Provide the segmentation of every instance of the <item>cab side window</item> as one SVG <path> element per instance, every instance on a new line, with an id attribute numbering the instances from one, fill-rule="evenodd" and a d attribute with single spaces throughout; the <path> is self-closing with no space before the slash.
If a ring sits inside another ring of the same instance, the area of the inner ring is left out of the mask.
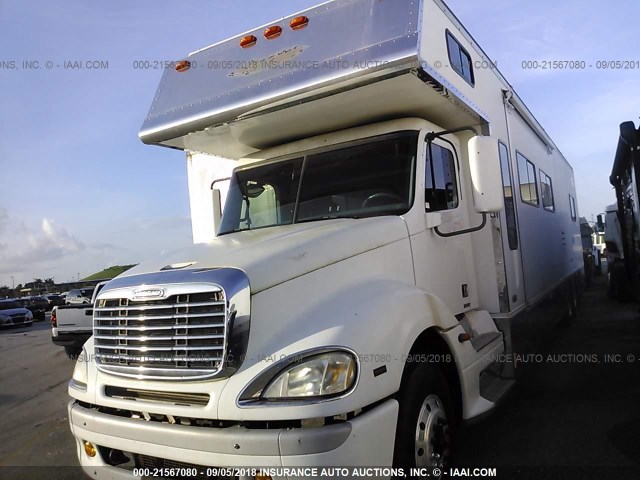
<path id="1" fill-rule="evenodd" d="M 458 208 L 459 198 L 456 174 L 456 165 L 453 153 L 448 149 L 432 143 L 427 146 L 427 153 L 425 183 L 425 210 L 431 212 Z"/>

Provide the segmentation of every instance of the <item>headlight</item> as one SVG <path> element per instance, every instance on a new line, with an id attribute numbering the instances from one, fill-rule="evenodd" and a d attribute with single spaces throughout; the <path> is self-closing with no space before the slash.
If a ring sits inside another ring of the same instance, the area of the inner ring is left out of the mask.
<path id="1" fill-rule="evenodd" d="M 240 396 L 240 401 L 273 400 L 297 400 L 325 398 L 342 394 L 352 389 L 356 381 L 358 367 L 355 356 L 349 352 L 343 351 L 331 351 L 320 353 L 309 352 L 307 356 L 296 356 L 295 360 L 287 359 L 274 365 L 253 381 Z"/>
<path id="2" fill-rule="evenodd" d="M 88 376 L 88 360 L 89 358 L 84 348 L 83 349 L 82 354 L 78 358 L 75 365 L 71 381 L 69 383 L 70 387 L 78 390 L 85 391 L 87 390 Z"/>
<path id="3" fill-rule="evenodd" d="M 32 321 L 33 319 L 33 315 L 31 311 L 28 311 L 26 315 L 27 322 L 28 321 Z"/>

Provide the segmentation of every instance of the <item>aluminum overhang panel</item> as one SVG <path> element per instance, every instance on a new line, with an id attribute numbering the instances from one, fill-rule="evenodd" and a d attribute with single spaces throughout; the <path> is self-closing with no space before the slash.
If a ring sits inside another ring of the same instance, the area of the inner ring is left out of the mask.
<path id="1" fill-rule="evenodd" d="M 214 125 L 230 122 L 247 112 L 318 87 L 384 69 L 387 63 L 417 56 L 418 36 L 419 1 L 375 0 L 337 0 L 303 12 L 310 19 L 308 27 L 294 32 L 289 26 L 290 17 L 271 23 L 282 27 L 282 36 L 272 40 L 265 40 L 262 27 L 242 35 L 255 35 L 259 40 L 254 47 L 243 49 L 239 46 L 240 36 L 194 53 L 188 58 L 192 66 L 186 72 L 176 72 L 174 68 L 166 68 L 149 113 L 141 129 L 140 138 L 146 143 L 157 143 Z"/>

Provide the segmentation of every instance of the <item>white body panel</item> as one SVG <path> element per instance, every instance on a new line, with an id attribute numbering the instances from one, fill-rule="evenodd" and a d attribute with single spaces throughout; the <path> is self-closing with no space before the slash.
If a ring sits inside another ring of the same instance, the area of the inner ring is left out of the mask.
<path id="1" fill-rule="evenodd" d="M 187 158 L 187 170 L 193 241 L 195 243 L 206 243 L 216 236 L 213 206 L 211 199 L 212 191 L 212 183 L 219 190 L 223 204 L 228 190 L 228 182 L 223 179 L 229 178 L 237 161 L 212 156 L 200 153 L 188 153 Z"/>

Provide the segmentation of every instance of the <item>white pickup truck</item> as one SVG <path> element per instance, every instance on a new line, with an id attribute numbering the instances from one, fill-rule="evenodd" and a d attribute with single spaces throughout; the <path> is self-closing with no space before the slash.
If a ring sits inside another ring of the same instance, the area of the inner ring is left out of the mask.
<path id="1" fill-rule="evenodd" d="M 82 350 L 82 347 L 86 341 L 92 334 L 93 326 L 92 321 L 93 317 L 93 305 L 98 294 L 102 288 L 107 282 L 100 282 L 93 290 L 93 294 L 89 303 L 78 303 L 70 305 L 56 306 L 52 309 L 51 315 L 52 335 L 52 342 L 57 345 L 63 346 L 69 358 L 76 359 Z"/>

